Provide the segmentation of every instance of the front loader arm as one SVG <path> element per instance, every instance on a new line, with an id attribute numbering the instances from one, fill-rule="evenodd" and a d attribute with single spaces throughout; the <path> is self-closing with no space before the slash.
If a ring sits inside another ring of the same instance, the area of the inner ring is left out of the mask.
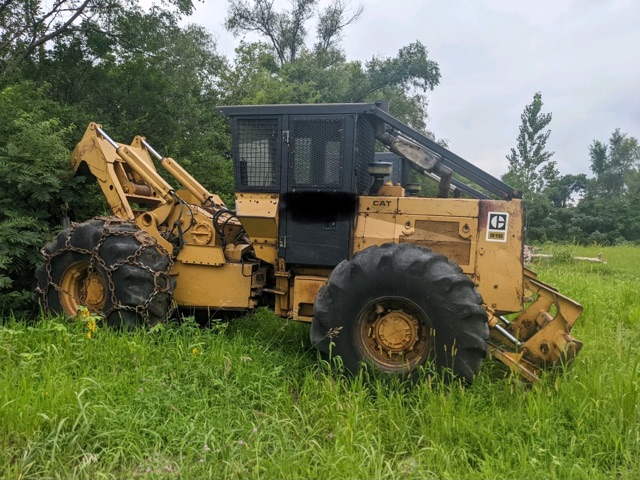
<path id="1" fill-rule="evenodd" d="M 157 172 L 150 157 L 146 151 L 135 146 L 120 145 L 109 138 L 102 130 L 100 124 L 90 123 L 82 139 L 74 149 L 71 159 L 72 166 L 76 172 L 86 170 L 95 176 L 113 214 L 118 217 L 125 220 L 134 220 L 136 215 L 131 205 L 132 202 L 146 205 L 155 208 L 174 203 L 174 190 Z"/>
<path id="2" fill-rule="evenodd" d="M 242 227 L 234 212 L 228 210 L 219 196 L 208 191 L 174 160 L 160 155 L 140 136 L 135 137 L 131 145 L 117 143 L 104 132 L 99 124 L 91 123 L 72 154 L 71 163 L 76 172 L 84 173 L 89 172 L 96 178 L 112 213 L 120 219 L 132 221 L 156 239 L 168 251 L 177 256 L 184 244 L 211 245 L 223 250 L 232 261 L 238 261 L 248 248 L 248 241 L 238 242 L 243 232 Z M 176 190 L 156 170 L 152 157 L 156 158 L 162 166 L 183 188 Z M 234 239 L 233 245 L 228 246 L 228 239 Z"/>
<path id="3" fill-rule="evenodd" d="M 87 169 L 96 177 L 113 213 L 120 218 L 131 220 L 136 216 L 129 202 L 146 204 L 155 207 L 174 204 L 177 200 L 175 190 L 157 171 L 150 156 L 152 155 L 159 161 L 163 168 L 173 176 L 179 184 L 192 195 L 197 205 L 216 211 L 226 208 L 221 198 L 217 195 L 210 192 L 172 158 L 163 157 L 150 146 L 142 136 L 136 136 L 130 146 L 116 143 L 104 132 L 99 124 L 90 123 L 82 139 L 74 150 L 71 161 L 74 171 Z"/>
<path id="4" fill-rule="evenodd" d="M 144 137 L 136 136 L 131 146 L 145 150 L 155 157 L 168 172 L 185 188 L 197 199 L 200 205 L 216 210 L 220 207 L 224 208 L 224 204 L 219 196 L 210 192 L 203 186 L 179 164 L 171 158 L 167 157 L 163 157 L 150 146 L 146 141 Z"/>

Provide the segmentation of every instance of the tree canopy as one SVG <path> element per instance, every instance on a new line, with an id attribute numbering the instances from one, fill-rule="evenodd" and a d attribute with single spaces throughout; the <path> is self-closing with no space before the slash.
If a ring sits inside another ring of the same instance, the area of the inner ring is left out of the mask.
<path id="1" fill-rule="evenodd" d="M 636 138 L 615 129 L 607 144 L 595 139 L 588 148 L 588 156 L 594 177 L 588 178 L 586 174 L 574 174 L 560 175 L 555 161 L 550 160 L 554 153 L 546 151 L 546 143 L 551 133 L 548 127 L 552 118 L 552 113 L 541 114 L 542 98 L 539 92 L 534 95 L 533 102 L 526 106 L 522 114 L 517 145 L 507 157 L 509 168 L 503 179 L 523 192 L 527 241 L 553 241 L 610 244 L 640 241 L 640 149 Z"/>
<path id="2" fill-rule="evenodd" d="M 202 183 L 230 203 L 234 202 L 229 124 L 216 113 L 215 105 L 279 103 L 365 102 L 387 99 L 393 115 L 433 138 L 427 127 L 429 94 L 441 81 L 440 67 L 419 39 L 398 49 L 393 57 L 373 56 L 364 61 L 347 58 L 341 41 L 350 26 L 361 19 L 365 8 L 345 0 L 292 0 L 287 8 L 278 8 L 273 0 L 230 0 L 225 26 L 241 39 L 232 57 L 219 54 L 212 33 L 197 25 L 184 25 L 180 20 L 194 10 L 193 0 L 163 0 L 156 3 L 127 0 L 0 0 L 0 311 L 31 304 L 34 266 L 40 261 L 38 250 L 58 230 L 65 215 L 74 215 L 81 219 L 104 213 L 105 205 L 95 186 L 71 175 L 67 157 L 90 121 L 99 122 L 113 137 L 126 142 L 133 134 L 143 134 L 160 153 L 174 157 Z M 552 152 L 547 150 L 552 114 L 543 112 L 542 95 L 538 92 L 524 109 L 515 146 L 507 157 L 509 168 L 504 178 L 525 193 L 529 239 L 611 243 L 640 240 L 640 169 L 637 139 L 616 129 L 607 143 L 596 139 L 585 152 L 585 160 L 590 162 L 594 177 L 583 174 L 560 175 Z"/>
<path id="3" fill-rule="evenodd" d="M 258 104 L 263 103 L 362 102 L 384 99 L 389 99 L 392 113 L 416 128 L 426 131 L 427 108 L 426 94 L 440 83 L 440 70 L 438 64 L 430 58 L 426 47 L 419 40 L 401 48 L 395 57 L 374 57 L 365 62 L 347 60 L 343 51 L 341 42 L 344 31 L 348 26 L 359 20 L 364 10 L 362 6 L 352 6 L 348 0 L 333 0 L 325 9 L 320 9 L 318 0 L 294 0 L 288 9 L 276 10 L 273 0 L 231 0 L 225 27 L 238 36 L 254 32 L 260 39 L 256 42 L 242 42 L 236 51 L 236 56 L 224 78 L 223 89 L 230 103 Z M 311 38 L 312 22 L 315 22 L 315 37 Z"/>
<path id="4" fill-rule="evenodd" d="M 89 38 L 97 34 L 110 37 L 116 44 L 124 41 L 111 28 L 111 24 L 123 16 L 142 11 L 138 3 L 132 0 L 56 0 L 52 2 L 27 0 L 3 0 L 0 4 L 0 74 L 7 74 L 19 66 L 22 62 L 38 53 L 40 55 L 46 54 L 47 44 L 70 36 L 75 37 L 79 35 Z M 166 11 L 153 6 L 152 10 L 160 15 L 168 14 L 175 18 L 192 13 L 193 5 L 192 0 L 167 0 L 162 3 Z"/>
<path id="5" fill-rule="evenodd" d="M 279 64 L 294 63 L 302 52 L 309 49 L 307 42 L 309 31 L 308 23 L 313 18 L 316 22 L 316 36 L 313 51 L 318 57 L 326 60 L 333 59 L 334 61 L 343 59 L 340 49 L 340 42 L 344 29 L 361 17 L 364 7 L 358 6 L 352 10 L 349 0 L 333 0 L 323 11 L 318 8 L 319 0 L 292 0 L 289 10 L 276 11 L 274 7 L 274 0 L 257 0 L 250 2 L 243 0 L 230 0 L 229 13 L 225 23 L 228 30 L 237 35 L 249 32 L 256 32 L 266 40 L 273 51 Z"/>
<path id="6" fill-rule="evenodd" d="M 526 193 L 541 193 L 558 174 L 555 161 L 550 158 L 555 154 L 546 150 L 546 145 L 552 130 L 546 130 L 552 119 L 552 113 L 541 113 L 543 104 L 541 93 L 537 92 L 534 96 L 532 103 L 526 106 L 521 116 L 521 123 L 517 140 L 517 147 L 511 149 L 511 153 L 506 156 L 509 163 L 509 170 L 502 178 L 508 183 Z"/>
<path id="7" fill-rule="evenodd" d="M 610 198 L 619 197 L 629 191 L 627 183 L 633 171 L 637 169 L 640 162 L 640 146 L 637 139 L 621 132 L 618 127 L 612 134 L 607 145 L 595 139 L 589 148 L 590 164 L 591 169 L 595 176 L 593 187 L 599 195 Z"/>
<path id="8" fill-rule="evenodd" d="M 90 121 L 99 122 L 113 137 L 126 142 L 133 134 L 143 134 L 159 152 L 176 158 L 207 187 L 233 203 L 233 186 L 228 123 L 216 113 L 216 104 L 342 102 L 367 101 L 390 98 L 395 114 L 419 129 L 426 130 L 426 94 L 440 82 L 440 69 L 423 44 L 417 41 L 400 49 L 395 57 L 373 57 L 365 62 L 346 59 L 341 42 L 347 27 L 360 19 L 364 7 L 342 0 L 322 4 L 317 0 L 293 0 L 288 9 L 278 10 L 272 0 L 230 1 L 226 25 L 234 34 L 258 33 L 258 42 L 240 42 L 232 59 L 217 53 L 213 35 L 197 25 L 182 25 L 180 20 L 194 10 L 192 0 L 164 0 L 155 4 L 141 4 L 132 0 L 57 0 L 53 2 L 25 0 L 0 0 L 0 243 L 0 310 L 30 304 L 34 268 L 39 261 L 39 248 L 58 230 L 64 216 L 76 214 L 81 219 L 105 212 L 102 198 L 94 185 L 72 175 L 68 166 L 69 154 Z"/>

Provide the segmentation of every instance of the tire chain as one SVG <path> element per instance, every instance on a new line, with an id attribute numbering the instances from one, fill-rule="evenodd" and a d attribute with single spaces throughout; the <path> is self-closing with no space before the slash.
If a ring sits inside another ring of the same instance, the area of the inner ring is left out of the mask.
<path id="1" fill-rule="evenodd" d="M 47 294 L 49 288 L 54 288 L 57 292 L 72 296 L 81 304 L 81 299 L 74 296 L 53 281 L 51 273 L 51 261 L 54 257 L 70 251 L 90 256 L 91 259 L 87 274 L 92 274 L 96 264 L 100 266 L 106 274 L 112 305 L 110 309 L 99 313 L 106 319 L 113 311 L 120 310 L 131 311 L 141 316 L 145 322 L 149 324 L 148 307 L 155 297 L 160 293 L 170 292 L 171 287 L 170 272 L 174 262 L 169 252 L 152 237 L 142 230 L 133 222 L 120 219 L 116 217 L 107 217 L 99 216 L 92 219 L 104 221 L 104 226 L 99 240 L 94 248 L 90 250 L 74 247 L 70 241 L 79 224 L 72 221 L 64 247 L 51 254 L 47 253 L 44 246 L 40 251 L 44 258 L 47 275 L 47 286 L 43 289 L 37 286 L 36 291 L 42 298 L 43 306 L 45 310 L 49 309 Z M 154 289 L 143 304 L 135 306 L 122 305 L 116 295 L 112 275 L 115 270 L 126 264 L 132 265 L 152 273 L 154 280 Z M 99 255 L 99 250 L 108 236 L 130 236 L 135 238 L 139 245 L 137 250 L 126 258 L 109 266 Z M 140 256 L 147 248 L 155 248 L 165 255 L 169 263 L 164 271 L 155 271 L 138 260 Z M 170 317 L 176 304 L 172 301 L 166 318 Z M 124 225 L 131 226 L 136 230 L 124 231 L 118 228 Z M 164 277 L 164 286 L 159 285 L 159 277 Z"/>

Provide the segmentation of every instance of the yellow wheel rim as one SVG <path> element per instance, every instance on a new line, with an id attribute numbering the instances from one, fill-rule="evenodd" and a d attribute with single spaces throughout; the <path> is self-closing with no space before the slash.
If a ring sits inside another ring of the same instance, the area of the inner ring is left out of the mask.
<path id="1" fill-rule="evenodd" d="M 63 309 L 68 315 L 76 315 L 79 306 L 84 306 L 94 313 L 98 313 L 102 311 L 105 304 L 107 290 L 104 279 L 96 270 L 90 271 L 90 262 L 86 261 L 80 261 L 74 263 L 67 268 L 63 274 L 60 283 L 60 302 Z"/>
<path id="2" fill-rule="evenodd" d="M 357 319 L 355 331 L 355 343 L 365 361 L 374 363 L 378 368 L 393 373 L 407 373 L 424 362 L 429 355 L 431 350 L 430 336 L 431 332 L 429 319 L 422 309 L 409 299 L 398 297 L 386 297 L 374 300 L 362 309 Z"/>

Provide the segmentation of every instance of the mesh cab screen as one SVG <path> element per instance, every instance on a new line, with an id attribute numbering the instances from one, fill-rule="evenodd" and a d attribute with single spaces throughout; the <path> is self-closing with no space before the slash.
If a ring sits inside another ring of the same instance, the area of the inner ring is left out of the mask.
<path id="1" fill-rule="evenodd" d="M 290 124 L 291 138 L 289 155 L 290 175 L 289 184 L 294 188 L 341 188 L 343 184 L 343 158 L 345 133 L 344 128 L 344 118 L 310 117 L 293 119 Z"/>
<path id="2" fill-rule="evenodd" d="M 236 132 L 238 172 L 238 183 L 240 187 L 247 187 L 271 190 L 279 190 L 278 127 L 278 119 L 273 118 L 269 119 L 237 119 Z"/>
<path id="3" fill-rule="evenodd" d="M 368 164 L 375 160 L 375 136 L 373 127 L 369 122 L 360 116 L 358 118 L 356 132 L 357 137 L 356 142 L 355 163 L 356 183 L 359 195 L 367 195 L 373 183 L 373 178 L 368 172 Z"/>

